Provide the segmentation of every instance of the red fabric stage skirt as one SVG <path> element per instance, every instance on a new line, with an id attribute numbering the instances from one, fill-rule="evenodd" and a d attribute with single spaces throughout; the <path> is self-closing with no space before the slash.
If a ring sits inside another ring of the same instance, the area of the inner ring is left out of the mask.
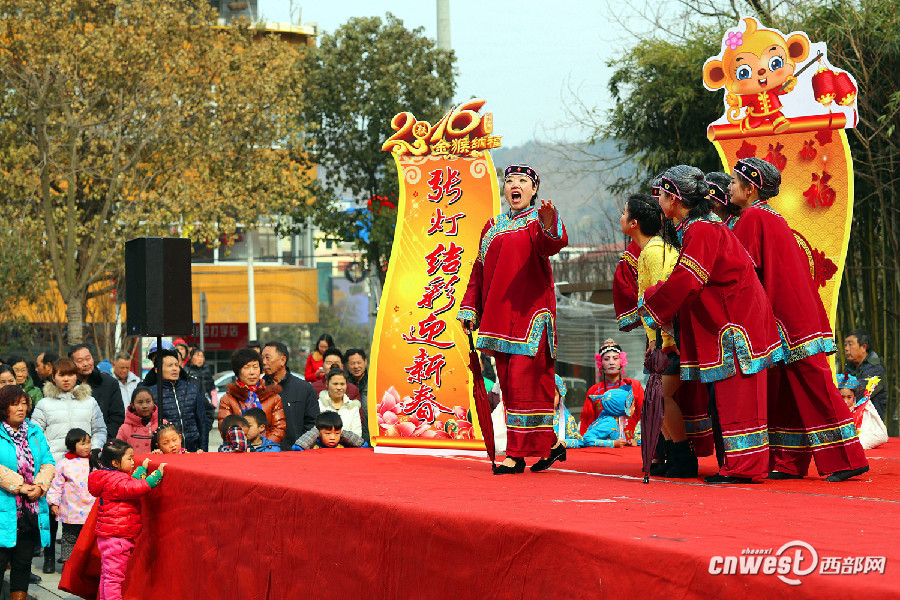
<path id="1" fill-rule="evenodd" d="M 584 599 L 645 597 L 696 600 L 865 598 L 875 600 L 897 598 L 896 565 L 900 564 L 899 528 L 889 514 L 900 501 L 900 441 L 894 439 L 869 453 L 873 470 L 865 476 L 837 485 L 814 479 L 759 482 L 753 485 L 709 486 L 698 480 L 655 480 L 642 485 L 640 447 L 569 449 L 567 462 L 543 472 L 496 477 L 485 459 L 378 454 L 364 448 L 303 452 L 153 456 L 153 464 L 169 462 L 162 484 L 141 499 L 144 528 L 127 571 L 125 600 L 278 600 L 292 597 L 455 600 L 474 597 L 498 600 Z M 744 549 L 766 549 L 773 556 L 791 540 L 801 540 L 817 550 L 819 568 L 801 577 L 802 585 L 788 585 L 774 573 L 730 574 L 709 572 L 714 556 L 754 559 Z M 100 572 L 92 522 L 87 522 L 62 576 L 73 592 L 90 599 Z M 700 477 L 717 472 L 715 458 L 700 458 Z M 882 557 L 878 570 L 866 557 Z M 850 556 L 850 574 L 842 574 Z"/>

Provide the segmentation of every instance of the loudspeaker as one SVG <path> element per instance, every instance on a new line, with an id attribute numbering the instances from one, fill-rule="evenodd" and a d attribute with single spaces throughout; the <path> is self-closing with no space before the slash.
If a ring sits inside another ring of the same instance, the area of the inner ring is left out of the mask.
<path id="1" fill-rule="evenodd" d="M 185 238 L 142 237 L 128 241 L 125 245 L 127 321 L 126 331 L 128 336 L 144 336 L 148 337 L 190 334 L 193 330 L 192 307 L 191 268 L 190 262 L 191 250 L 190 240 Z"/>

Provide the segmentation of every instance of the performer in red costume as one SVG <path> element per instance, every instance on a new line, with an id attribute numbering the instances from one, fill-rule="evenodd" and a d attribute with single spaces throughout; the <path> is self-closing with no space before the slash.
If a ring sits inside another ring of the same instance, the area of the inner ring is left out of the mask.
<path id="1" fill-rule="evenodd" d="M 629 331 L 635 328 L 641 323 L 637 313 L 637 263 L 641 248 L 636 242 L 631 241 L 621 256 L 614 274 L 613 287 L 613 299 L 618 328 L 622 331 Z"/>
<path id="2" fill-rule="evenodd" d="M 779 193 L 781 174 L 775 166 L 758 157 L 738 160 L 732 173 L 731 201 L 743 209 L 733 226 L 734 233 L 753 259 L 759 279 L 769 297 L 782 339 L 786 363 L 769 370 L 768 418 L 771 458 L 769 479 L 798 479 L 806 476 L 811 458 L 815 459 L 817 471 L 829 481 L 842 481 L 866 472 L 869 468 L 852 417 L 835 384 L 826 356 L 837 351 L 832 330 L 811 274 L 808 260 L 798 244 L 787 222 L 767 202 Z"/>
<path id="3" fill-rule="evenodd" d="M 637 268 L 641 247 L 633 239 L 628 245 L 621 256 L 614 274 L 613 287 L 613 300 L 617 321 L 618 328 L 622 331 L 629 331 L 640 325 L 640 319 L 637 313 L 638 288 L 637 281 Z M 660 178 L 656 176 L 651 185 L 651 193 L 654 197 L 658 196 Z"/>
<path id="4" fill-rule="evenodd" d="M 556 349 L 556 304 L 553 277 L 549 258 L 567 245 L 567 232 L 551 200 L 542 200 L 539 207 L 535 206 L 540 180 L 535 170 L 525 165 L 511 165 L 505 170 L 504 195 L 510 210 L 489 220 L 482 232 L 478 257 L 474 262 L 470 279 L 457 316 L 466 332 L 480 329 L 476 346 L 493 355 L 497 364 L 498 377 L 507 413 L 507 458 L 493 469 L 495 474 L 523 473 L 527 455 L 543 457 L 530 468 L 535 471 L 545 470 L 557 460 L 565 461 L 565 445 L 558 442 L 553 426 L 555 386 L 554 360 Z"/>
<path id="5" fill-rule="evenodd" d="M 660 204 L 666 215 L 676 221 L 681 244 L 681 253 L 674 271 L 666 281 L 649 288 L 638 302 L 639 314 L 652 328 L 667 326 L 677 314 L 680 322 L 681 340 L 681 379 L 716 383 L 716 404 L 725 446 L 724 464 L 718 474 L 705 478 L 706 483 L 745 483 L 768 472 L 768 438 L 766 416 L 766 369 L 784 356 L 769 300 L 757 279 L 749 256 L 725 224 L 708 220 L 711 205 L 703 171 L 680 164 L 665 171 L 661 184 Z"/>

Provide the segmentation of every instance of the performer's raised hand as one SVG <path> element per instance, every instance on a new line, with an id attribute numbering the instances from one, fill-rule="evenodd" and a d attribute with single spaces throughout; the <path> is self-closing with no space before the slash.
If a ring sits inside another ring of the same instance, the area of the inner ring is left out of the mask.
<path id="1" fill-rule="evenodd" d="M 538 209 L 538 214 L 542 227 L 546 230 L 550 231 L 553 227 L 555 214 L 556 210 L 555 207 L 550 199 L 541 199 L 541 205 Z"/>

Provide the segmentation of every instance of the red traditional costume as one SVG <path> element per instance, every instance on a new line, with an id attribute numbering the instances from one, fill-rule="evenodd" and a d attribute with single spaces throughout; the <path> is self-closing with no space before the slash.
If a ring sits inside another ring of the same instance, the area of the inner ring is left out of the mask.
<path id="1" fill-rule="evenodd" d="M 549 258 L 568 244 L 567 234 L 557 211 L 549 231 L 542 227 L 536 207 L 532 206 L 515 214 L 508 213 L 492 218 L 483 229 L 479 251 L 456 319 L 470 321 L 480 329 L 476 346 L 494 356 L 507 415 L 507 457 L 545 456 L 557 440 L 553 428 L 554 404 L 554 360 L 557 342 L 555 321 L 556 307 L 554 284 Z"/>
<path id="2" fill-rule="evenodd" d="M 766 416 L 766 368 L 782 358 L 783 352 L 770 304 L 755 274 L 753 265 L 746 251 L 725 224 L 704 219 L 688 218 L 677 226 L 682 245 L 679 261 L 668 280 L 649 288 L 638 304 L 641 317 L 653 327 L 668 323 L 678 314 L 681 339 L 681 379 L 716 383 L 716 404 L 725 444 L 725 461 L 719 475 L 735 477 L 756 477 L 768 472 L 768 440 Z"/>
<path id="3" fill-rule="evenodd" d="M 851 413 L 836 387 L 826 355 L 837 351 L 830 324 L 810 273 L 809 263 L 785 219 L 764 201 L 758 201 L 743 211 L 733 226 L 734 233 L 750 254 L 763 287 L 768 295 L 781 336 L 786 363 L 769 370 L 768 413 L 771 468 L 782 473 L 806 475 L 812 457 L 821 475 L 867 466 L 867 462 L 857 436 Z"/>
<path id="4" fill-rule="evenodd" d="M 642 248 L 633 240 L 627 247 L 620 258 L 614 275 L 613 288 L 613 298 L 618 327 L 622 331 L 629 331 L 641 324 L 637 312 L 637 303 L 638 295 L 637 272 L 638 259 Z"/>

